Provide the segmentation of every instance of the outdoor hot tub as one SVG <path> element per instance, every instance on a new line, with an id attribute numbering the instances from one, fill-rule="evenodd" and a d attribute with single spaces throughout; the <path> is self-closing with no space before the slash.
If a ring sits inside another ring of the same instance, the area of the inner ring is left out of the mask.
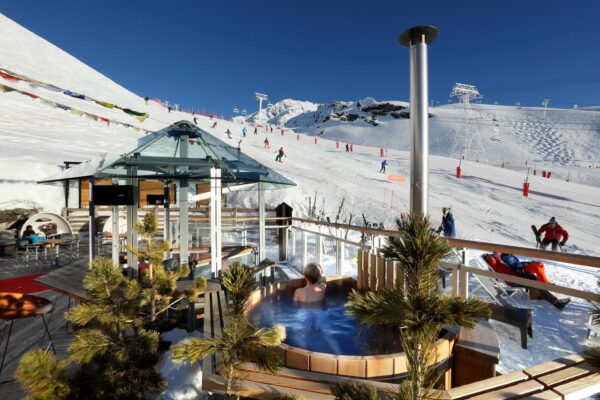
<path id="1" fill-rule="evenodd" d="M 285 366 L 294 369 L 359 378 L 384 379 L 401 378 L 407 371 L 406 357 L 402 350 L 396 330 L 385 327 L 366 327 L 354 318 L 346 315 L 344 305 L 350 291 L 356 287 L 356 280 L 348 277 L 328 277 L 325 302 L 317 306 L 294 304 L 292 300 L 294 290 L 305 285 L 304 278 L 279 283 L 257 290 L 250 295 L 248 319 L 255 327 L 264 327 L 279 323 L 286 327 L 287 335 L 285 343 L 280 346 L 281 356 Z M 448 373 L 451 363 L 447 362 L 451 354 L 457 335 L 443 331 L 436 343 L 438 367 Z"/>

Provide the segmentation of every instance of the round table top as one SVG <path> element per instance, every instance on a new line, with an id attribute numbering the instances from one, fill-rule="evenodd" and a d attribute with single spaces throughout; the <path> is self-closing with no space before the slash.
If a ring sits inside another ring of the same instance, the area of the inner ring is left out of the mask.
<path id="1" fill-rule="evenodd" d="M 5 292 L 0 292 L 0 319 L 9 320 L 25 318 L 49 313 L 53 311 L 54 305 L 51 301 L 45 298 L 37 296 L 19 293 Z"/>

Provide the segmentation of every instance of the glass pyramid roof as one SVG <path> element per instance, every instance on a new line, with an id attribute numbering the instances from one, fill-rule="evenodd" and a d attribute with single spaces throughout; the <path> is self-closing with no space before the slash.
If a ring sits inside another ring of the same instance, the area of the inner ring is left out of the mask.
<path id="1" fill-rule="evenodd" d="M 264 189 L 295 185 L 295 183 L 229 145 L 187 121 L 181 121 L 142 138 L 132 143 L 106 154 L 100 158 L 83 163 L 42 180 L 40 183 L 48 183 L 93 176 L 100 179 L 109 178 L 131 178 L 165 180 L 187 178 L 191 180 L 210 180 L 210 168 L 220 168 L 222 181 L 224 186 L 262 182 Z"/>

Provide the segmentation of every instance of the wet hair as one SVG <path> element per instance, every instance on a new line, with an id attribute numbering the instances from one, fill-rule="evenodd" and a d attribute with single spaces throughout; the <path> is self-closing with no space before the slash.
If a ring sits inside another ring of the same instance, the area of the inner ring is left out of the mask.
<path id="1" fill-rule="evenodd" d="M 321 279 L 322 275 L 322 269 L 320 265 L 316 263 L 308 263 L 304 269 L 304 276 L 309 283 L 314 284 L 318 282 Z"/>

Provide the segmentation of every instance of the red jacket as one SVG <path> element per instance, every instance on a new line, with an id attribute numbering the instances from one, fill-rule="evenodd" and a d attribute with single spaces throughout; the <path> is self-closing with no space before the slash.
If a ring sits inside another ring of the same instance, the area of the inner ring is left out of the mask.
<path id="1" fill-rule="evenodd" d="M 563 237 L 565 242 L 567 241 L 569 236 L 567 231 L 562 228 L 559 224 L 550 224 L 548 223 L 541 226 L 538 230 L 538 234 L 545 233 L 545 238 L 551 241 L 555 239 L 560 241 Z"/>

